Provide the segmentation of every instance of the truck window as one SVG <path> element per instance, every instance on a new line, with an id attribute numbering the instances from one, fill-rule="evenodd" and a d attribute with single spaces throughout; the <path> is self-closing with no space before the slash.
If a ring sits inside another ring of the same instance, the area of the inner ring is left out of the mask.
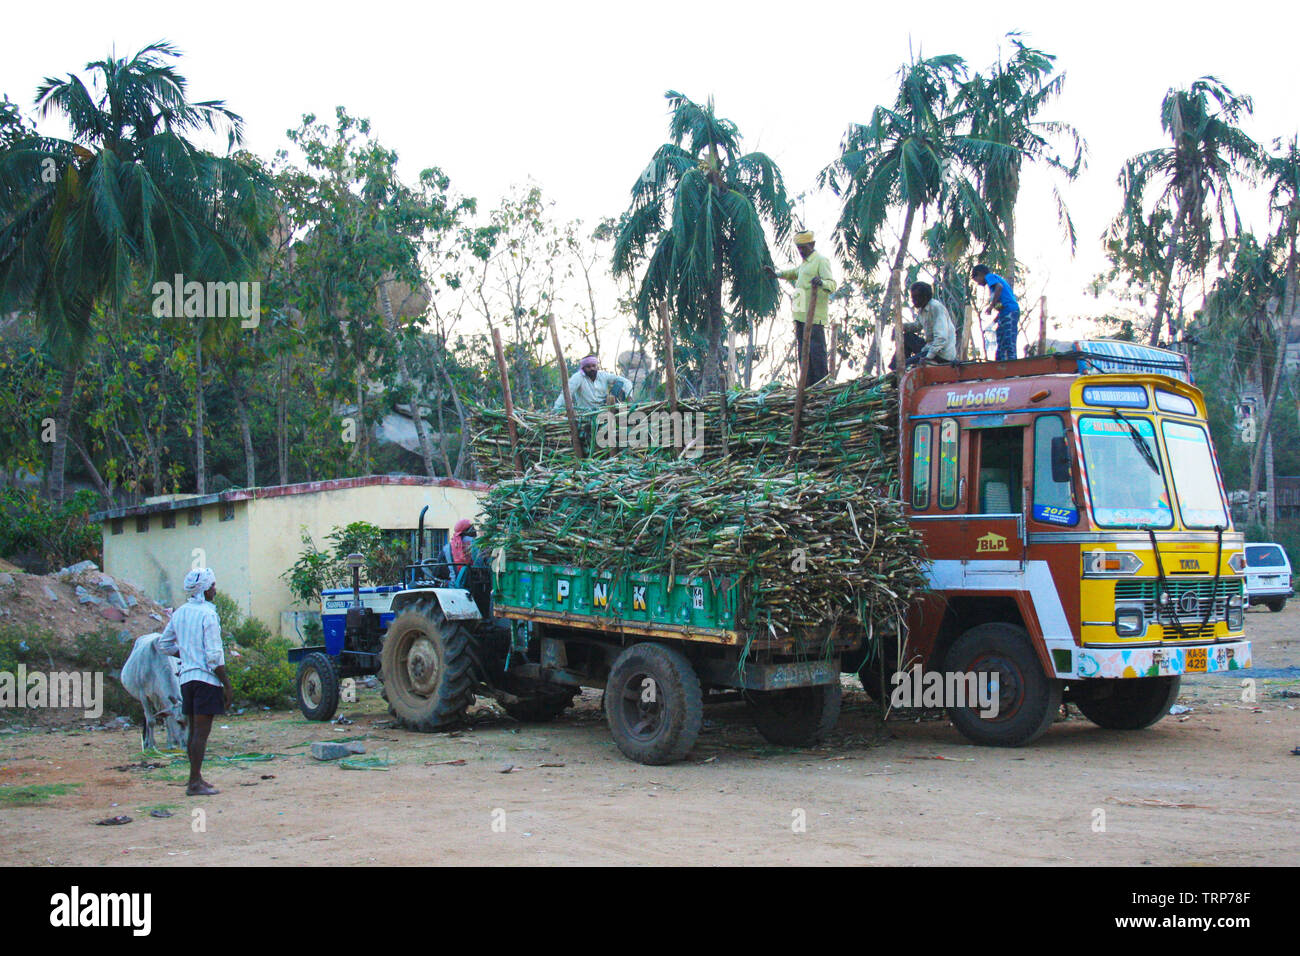
<path id="1" fill-rule="evenodd" d="M 976 433 L 979 437 L 979 473 L 978 486 L 980 514 L 1014 514 L 1022 511 L 1021 480 L 1023 468 L 1023 428 L 982 428 Z"/>
<path id="2" fill-rule="evenodd" d="M 940 425 L 939 448 L 939 487 L 938 496 L 940 508 L 950 509 L 958 505 L 959 479 L 959 439 L 960 435 L 958 423 L 953 419 L 944 419 Z"/>
<path id="3" fill-rule="evenodd" d="M 1036 419 L 1034 429 L 1033 490 L 1033 519 L 1044 523 L 1073 526 L 1079 522 L 1078 513 L 1070 480 L 1059 481 L 1054 476 L 1053 459 L 1053 447 L 1061 449 L 1061 442 L 1069 443 L 1061 417 L 1054 415 L 1043 415 Z"/>
<path id="4" fill-rule="evenodd" d="M 912 505 L 914 509 L 923 510 L 929 506 L 930 492 L 931 448 L 932 426 L 928 423 L 922 423 L 915 426 L 913 434 L 912 489 Z"/>

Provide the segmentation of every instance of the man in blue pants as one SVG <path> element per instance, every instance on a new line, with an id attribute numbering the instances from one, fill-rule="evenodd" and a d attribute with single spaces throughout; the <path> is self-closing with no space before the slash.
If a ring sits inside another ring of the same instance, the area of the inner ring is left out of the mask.
<path id="1" fill-rule="evenodd" d="M 1020 307 L 1012 289 L 1006 279 L 990 271 L 986 265 L 980 264 L 974 267 L 971 274 L 974 281 L 989 288 L 990 298 L 986 314 L 996 312 L 996 338 L 997 344 L 996 361 L 1012 360 L 1017 357 L 1017 342 Z"/>

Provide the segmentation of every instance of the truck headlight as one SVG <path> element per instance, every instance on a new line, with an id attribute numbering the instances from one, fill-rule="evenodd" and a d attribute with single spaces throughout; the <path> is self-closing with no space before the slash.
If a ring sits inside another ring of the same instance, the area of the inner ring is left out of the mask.
<path id="1" fill-rule="evenodd" d="M 1140 636 L 1147 630 L 1143 608 L 1139 606 L 1124 606 L 1116 608 L 1115 617 L 1115 626 L 1117 635 L 1123 637 L 1133 637 Z"/>
<path id="2" fill-rule="evenodd" d="M 1132 575 L 1142 568 L 1143 562 L 1133 552 L 1115 551 L 1084 551 L 1083 556 L 1083 577 L 1095 577 L 1115 575 Z"/>
<path id="3" fill-rule="evenodd" d="M 1243 551 L 1231 555 L 1228 559 L 1228 566 L 1234 573 L 1239 574 L 1244 572 L 1246 565 L 1246 559 Z"/>
<path id="4" fill-rule="evenodd" d="M 1243 630 L 1244 625 L 1244 607 L 1242 595 L 1233 595 L 1228 598 L 1225 617 L 1228 630 L 1233 631 Z"/>

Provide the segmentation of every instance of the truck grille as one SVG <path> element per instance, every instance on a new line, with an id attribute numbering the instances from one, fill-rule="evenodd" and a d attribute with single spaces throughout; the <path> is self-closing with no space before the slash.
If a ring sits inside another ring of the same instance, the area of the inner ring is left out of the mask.
<path id="1" fill-rule="evenodd" d="M 1140 581 L 1122 581 L 1116 583 L 1115 594 L 1116 603 L 1141 603 L 1147 620 L 1166 627 L 1166 639 L 1181 639 L 1182 635 L 1171 627 L 1174 621 L 1181 625 L 1187 640 L 1213 636 L 1213 623 L 1224 621 L 1229 597 L 1243 595 L 1243 582 L 1238 579 L 1219 580 L 1216 591 L 1214 580 L 1209 578 L 1198 578 L 1194 580 L 1169 580 L 1164 589 L 1169 595 L 1169 603 L 1157 609 L 1156 598 L 1157 580 L 1148 578 Z M 1207 624 L 1202 625 L 1213 592 L 1214 606 Z M 1195 597 L 1195 610 L 1190 610 L 1189 593 Z"/>

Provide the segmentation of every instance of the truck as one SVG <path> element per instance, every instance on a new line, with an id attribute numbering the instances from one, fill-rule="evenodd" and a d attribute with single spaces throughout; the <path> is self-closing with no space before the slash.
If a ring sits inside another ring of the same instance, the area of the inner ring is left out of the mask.
<path id="1" fill-rule="evenodd" d="M 1188 360 L 1177 352 L 1116 342 L 1080 342 L 1058 353 L 1008 361 L 920 366 L 899 380 L 899 468 L 907 517 L 926 545 L 928 588 L 898 627 L 839 634 L 818 629 L 777 639 L 763 630 L 757 600 L 735 580 L 650 573 L 623 574 L 499 555 L 492 568 L 470 568 L 459 584 L 408 568 L 408 587 L 392 596 L 393 621 L 383 639 L 381 674 L 391 708 L 408 727 L 437 730 L 461 719 L 477 693 L 491 694 L 520 719 L 547 720 L 565 711 L 581 686 L 602 688 L 606 722 L 620 751 L 637 762 L 660 765 L 685 758 L 699 735 L 704 699 L 746 699 L 762 736 L 779 745 L 806 746 L 822 740 L 839 718 L 842 672 L 857 673 L 870 694 L 887 700 L 911 672 L 981 675 L 998 706 L 989 708 L 974 698 L 944 701 L 951 722 L 978 745 L 1021 746 L 1041 736 L 1067 702 L 1104 729 L 1139 730 L 1159 721 L 1176 699 L 1182 674 L 1231 671 L 1250 667 L 1250 643 L 1244 639 L 1243 537 L 1233 529 L 1200 393 L 1192 383 Z"/>

